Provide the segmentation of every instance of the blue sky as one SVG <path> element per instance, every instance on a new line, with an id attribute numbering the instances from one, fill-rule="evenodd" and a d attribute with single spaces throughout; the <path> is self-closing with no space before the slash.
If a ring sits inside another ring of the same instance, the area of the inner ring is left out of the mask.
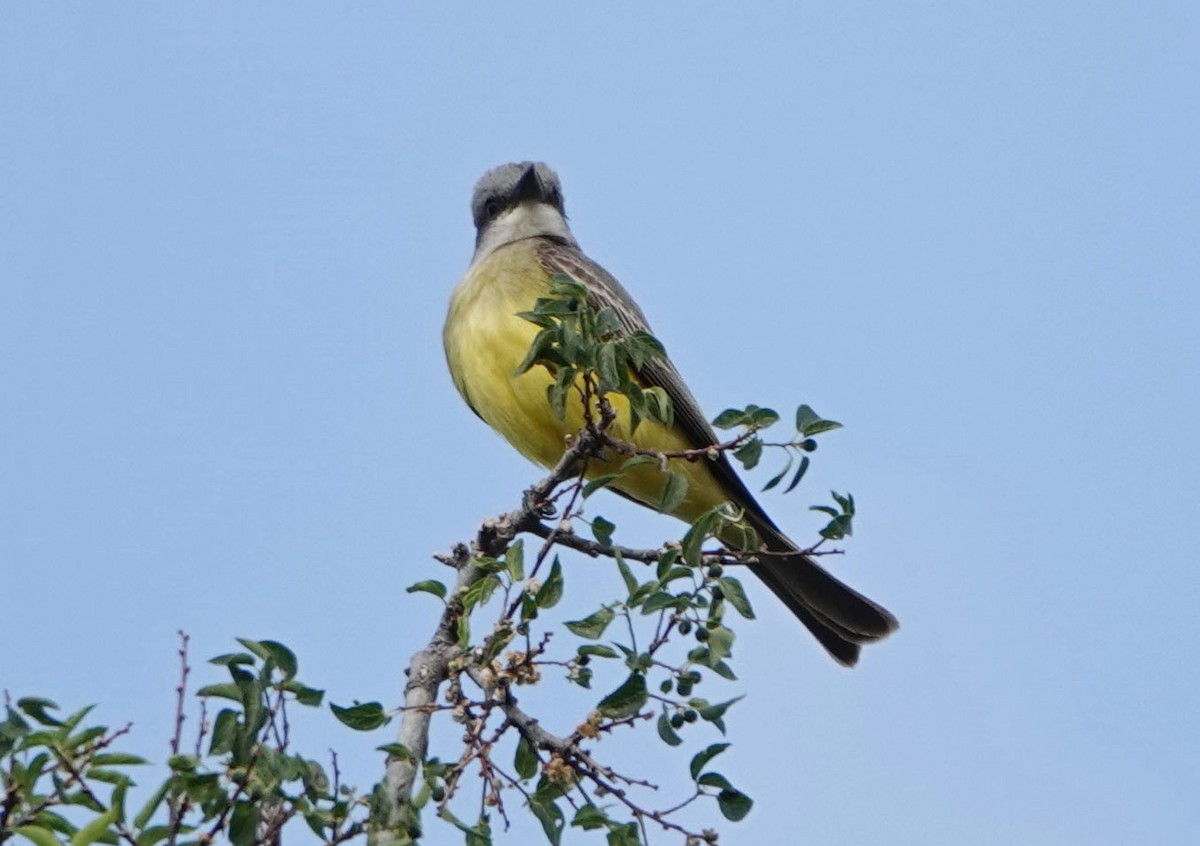
<path id="1" fill-rule="evenodd" d="M 710 415 L 731 404 L 810 405 L 847 428 L 826 437 L 804 490 L 763 502 L 800 539 L 819 525 L 804 508 L 832 487 L 854 492 L 861 513 L 839 573 L 896 611 L 904 628 L 851 673 L 836 668 L 757 586 L 758 622 L 739 631 L 740 693 L 725 772 L 759 804 L 722 842 L 1073 844 L 1185 843 L 1200 826 L 1195 621 L 1200 585 L 1192 535 L 1198 502 L 1200 133 L 1196 116 L 1200 11 L 1193 3 L 1000 3 L 680 5 L 252 4 L 6 5 L 0 23 L 0 559 L 4 586 L 0 687 L 76 705 L 98 700 L 108 722 L 135 721 L 134 747 L 157 755 L 170 731 L 176 629 L 191 633 L 197 660 L 230 649 L 233 636 L 276 637 L 298 650 L 306 678 L 339 699 L 398 700 L 406 658 L 430 631 L 434 606 L 402 588 L 441 569 L 429 556 L 468 536 L 479 519 L 508 508 L 537 474 L 463 407 L 445 371 L 439 338 L 446 300 L 472 251 L 469 189 L 486 167 L 538 157 L 558 168 L 579 241 L 633 292 Z M 376 778 L 375 738 L 349 737 L 316 718 L 310 748 L 337 746 L 353 782 Z M 656 543 L 677 530 L 671 521 L 606 502 L 598 506 L 632 540 Z M 581 592 L 612 577 L 581 561 L 567 586 Z M 430 842 L 460 842 L 448 827 Z"/>

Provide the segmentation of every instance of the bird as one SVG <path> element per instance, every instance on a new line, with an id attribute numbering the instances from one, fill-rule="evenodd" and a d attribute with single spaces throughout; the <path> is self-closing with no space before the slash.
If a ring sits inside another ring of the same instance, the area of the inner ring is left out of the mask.
<path id="1" fill-rule="evenodd" d="M 584 403 L 569 403 L 564 420 L 553 411 L 546 397 L 553 376 L 541 366 L 517 373 L 540 327 L 519 315 L 533 309 L 536 299 L 550 295 L 552 281 L 565 276 L 586 289 L 587 301 L 598 310 L 611 307 L 625 332 L 650 331 L 649 322 L 631 295 L 613 276 L 584 253 L 568 225 L 561 183 L 555 171 L 543 162 L 527 161 L 500 165 L 485 172 L 474 187 L 471 206 L 476 233 L 474 254 L 465 273 L 452 292 L 443 332 L 445 355 L 454 384 L 470 409 L 527 458 L 550 468 L 562 458 L 569 437 L 584 427 Z M 764 554 L 752 557 L 748 566 L 840 665 L 855 666 L 862 646 L 883 639 L 899 627 L 892 613 L 837 579 L 785 535 L 749 491 L 721 450 L 710 450 L 708 459 L 670 462 L 687 480 L 686 496 L 669 513 L 688 522 L 726 501 L 742 511 L 744 520 L 757 532 Z M 622 396 L 611 397 L 617 416 L 609 433 L 644 450 L 667 453 L 709 448 L 719 443 L 716 434 L 675 366 L 664 356 L 645 361 L 633 375 L 642 387 L 661 387 L 674 408 L 671 424 L 644 418 L 631 432 L 628 401 Z M 616 493 L 656 510 L 662 502 L 666 476 L 659 464 L 649 463 L 629 469 L 608 485 Z M 622 457 L 588 462 L 587 473 L 592 477 L 616 470 Z"/>

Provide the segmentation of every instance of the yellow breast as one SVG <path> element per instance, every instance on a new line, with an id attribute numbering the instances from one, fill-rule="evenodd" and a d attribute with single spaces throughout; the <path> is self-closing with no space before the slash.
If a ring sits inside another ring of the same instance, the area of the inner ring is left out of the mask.
<path id="1" fill-rule="evenodd" d="M 468 404 L 494 429 L 527 458 L 544 466 L 553 466 L 563 454 L 566 438 L 583 427 L 582 402 L 568 400 L 566 420 L 560 422 L 549 406 L 546 391 L 552 380 L 545 369 L 539 366 L 519 375 L 515 375 L 539 328 L 517 315 L 533 308 L 536 298 L 549 294 L 549 275 L 536 259 L 537 239 L 528 239 L 501 247 L 470 268 L 453 293 L 443 334 L 446 356 L 455 385 Z M 674 514 L 689 521 L 725 499 L 704 462 L 674 462 L 689 480 L 688 495 Z M 666 476 L 654 466 L 641 466 L 613 486 L 646 504 L 655 505 L 660 501 Z M 640 447 L 661 451 L 678 451 L 693 448 L 681 431 L 644 420 L 633 439 Z M 621 396 L 611 396 L 617 419 L 612 430 L 615 437 L 628 439 L 628 404 Z M 612 471 L 617 462 L 592 462 L 589 477 Z"/>

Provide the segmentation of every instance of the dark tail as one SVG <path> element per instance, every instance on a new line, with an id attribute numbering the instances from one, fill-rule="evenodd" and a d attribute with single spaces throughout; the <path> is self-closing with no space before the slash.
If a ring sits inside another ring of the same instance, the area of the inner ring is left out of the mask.
<path id="1" fill-rule="evenodd" d="M 750 565 L 751 571 L 775 593 L 836 660 L 847 666 L 856 665 L 862 645 L 881 640 L 899 627 L 898 621 L 890 612 L 838 580 L 797 548 L 795 544 L 770 523 L 756 526 L 767 552 L 758 562 Z"/>

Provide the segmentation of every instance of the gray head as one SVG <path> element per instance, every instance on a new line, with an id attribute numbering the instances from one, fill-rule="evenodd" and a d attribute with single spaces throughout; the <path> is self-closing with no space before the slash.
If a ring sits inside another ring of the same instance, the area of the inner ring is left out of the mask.
<path id="1" fill-rule="evenodd" d="M 475 260 L 480 259 L 499 247 L 529 237 L 549 237 L 575 244 L 567 225 L 561 187 L 557 174 L 543 162 L 522 162 L 501 165 L 486 172 L 476 184 L 472 201 L 472 214 L 477 231 Z"/>

